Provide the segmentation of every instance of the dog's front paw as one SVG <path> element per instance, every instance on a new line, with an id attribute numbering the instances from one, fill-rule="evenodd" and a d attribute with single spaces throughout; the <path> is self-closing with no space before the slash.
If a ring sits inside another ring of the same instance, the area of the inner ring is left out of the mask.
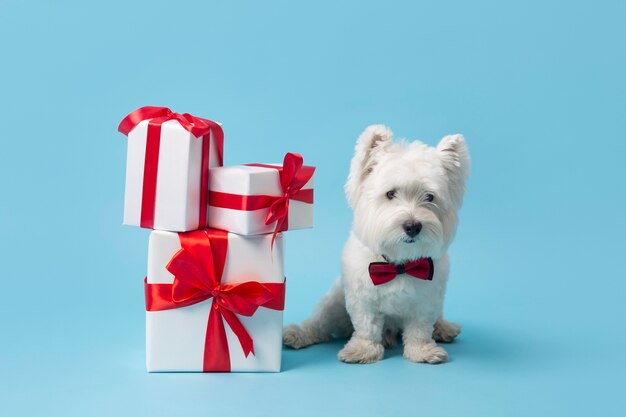
<path id="1" fill-rule="evenodd" d="M 360 363 L 362 364 L 373 363 L 383 359 L 384 355 L 384 348 L 382 344 L 372 342 L 368 340 L 355 338 L 353 336 L 338 354 L 338 358 L 342 361 L 348 363 Z"/>
<path id="2" fill-rule="evenodd" d="M 438 346 L 434 342 L 422 343 L 414 343 L 405 344 L 403 357 L 410 361 L 418 363 L 423 363 L 436 364 L 446 362 L 448 359 L 448 354 L 444 349 Z"/>
<path id="3" fill-rule="evenodd" d="M 461 328 L 459 324 L 440 319 L 436 323 L 434 327 L 433 335 L 433 339 L 438 342 L 449 343 L 453 341 L 461 332 Z"/>
<path id="4" fill-rule="evenodd" d="M 310 338 L 306 331 L 301 327 L 295 324 L 293 324 L 288 326 L 283 329 L 283 341 L 284 345 L 294 349 L 298 349 L 303 348 L 309 346 L 313 343 Z"/>

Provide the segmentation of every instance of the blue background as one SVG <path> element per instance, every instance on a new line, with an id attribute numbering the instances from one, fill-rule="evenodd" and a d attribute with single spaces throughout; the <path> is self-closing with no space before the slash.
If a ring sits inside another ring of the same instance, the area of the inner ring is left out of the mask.
<path id="1" fill-rule="evenodd" d="M 1 215 L 0 406 L 1 415 L 256 415 L 447 415 L 452 416 L 623 415 L 623 375 L 626 370 L 624 324 L 626 201 L 624 183 L 626 93 L 625 2 L 528 1 L 364 2 L 201 2 L 184 4 L 170 1 L 39 2 L 4 0 L 0 6 Z M 448 318 L 463 324 L 463 335 L 448 348 L 452 361 L 440 366 L 408 364 L 398 348 L 388 352 L 384 361 L 368 366 L 344 365 L 334 357 L 343 341 L 283 353 L 284 372 L 277 374 L 147 374 L 144 369 L 144 314 L 142 280 L 145 273 L 148 230 L 121 226 L 125 167 L 125 137 L 115 131 L 125 113 L 150 103 L 219 120 L 226 126 L 226 164 L 279 161 L 286 151 L 299 151 L 316 167 L 316 228 L 289 233 L 287 263 L 289 285 L 285 322 L 303 320 L 338 274 L 340 249 L 350 229 L 351 215 L 342 190 L 356 136 L 370 123 L 386 123 L 401 137 L 419 138 L 432 145 L 447 133 L 463 132 L 469 144 L 473 165 L 459 231 L 451 252 L 453 266 L 446 311 Z"/>

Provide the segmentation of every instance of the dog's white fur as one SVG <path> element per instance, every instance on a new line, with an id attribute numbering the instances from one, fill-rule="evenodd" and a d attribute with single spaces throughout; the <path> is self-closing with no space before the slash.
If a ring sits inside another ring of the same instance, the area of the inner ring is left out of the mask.
<path id="1" fill-rule="evenodd" d="M 462 203 L 465 181 L 469 174 L 469 156 L 463 135 L 445 136 L 434 149 L 420 142 L 392 141 L 393 132 L 383 125 L 374 125 L 367 128 L 358 139 L 345 189 L 348 200 L 354 211 L 354 221 L 352 231 L 343 251 L 341 276 L 318 305 L 313 315 L 299 325 L 285 327 L 283 338 L 286 345 L 296 349 L 328 340 L 332 337 L 352 337 L 338 355 L 340 360 L 351 363 L 371 363 L 383 359 L 385 347 L 394 346 L 399 330 L 404 344 L 404 358 L 414 362 L 440 363 L 447 360 L 447 352 L 434 341 L 451 342 L 460 332 L 460 326 L 443 320 L 443 304 L 449 269 L 447 251 L 455 233 L 457 222 L 457 213 Z M 402 263 L 424 257 L 432 257 L 434 265 L 433 281 L 425 281 L 402 275 L 383 285 L 373 286 L 367 269 L 370 263 L 384 261 L 384 257 L 391 263 Z M 421 232 L 412 239 L 402 226 L 407 222 L 422 222 Z M 429 193 L 435 197 L 429 203 Z M 393 190 L 392 199 L 386 194 Z"/>

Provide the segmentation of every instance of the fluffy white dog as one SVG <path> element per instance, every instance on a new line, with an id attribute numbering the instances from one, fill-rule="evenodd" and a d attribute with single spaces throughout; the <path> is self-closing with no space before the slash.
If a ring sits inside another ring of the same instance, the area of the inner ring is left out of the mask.
<path id="1" fill-rule="evenodd" d="M 348 200 L 354 211 L 354 221 L 352 231 L 343 251 L 341 277 L 320 302 L 312 316 L 298 325 L 291 325 L 285 328 L 283 336 L 285 345 L 297 349 L 328 340 L 334 336 L 351 338 L 338 354 L 340 360 L 350 363 L 372 363 L 383 359 L 385 347 L 393 347 L 401 330 L 405 358 L 413 362 L 440 363 L 447 360 L 447 352 L 435 342 L 451 342 L 460 332 L 460 326 L 443 320 L 443 304 L 449 269 L 447 251 L 456 231 L 458 210 L 462 203 L 465 181 L 469 174 L 469 155 L 462 135 L 445 136 L 434 149 L 420 142 L 392 141 L 392 132 L 385 126 L 375 125 L 367 128 L 358 139 L 345 189 Z"/>

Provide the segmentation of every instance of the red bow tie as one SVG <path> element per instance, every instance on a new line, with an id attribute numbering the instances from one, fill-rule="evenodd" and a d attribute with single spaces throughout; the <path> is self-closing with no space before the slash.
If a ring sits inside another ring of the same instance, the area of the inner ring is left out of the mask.
<path id="1" fill-rule="evenodd" d="M 374 285 L 380 285 L 392 281 L 397 275 L 406 274 L 419 279 L 432 281 L 434 270 L 432 258 L 421 258 L 414 261 L 410 261 L 403 264 L 393 264 L 385 262 L 374 262 L 369 264 L 369 274 Z"/>

